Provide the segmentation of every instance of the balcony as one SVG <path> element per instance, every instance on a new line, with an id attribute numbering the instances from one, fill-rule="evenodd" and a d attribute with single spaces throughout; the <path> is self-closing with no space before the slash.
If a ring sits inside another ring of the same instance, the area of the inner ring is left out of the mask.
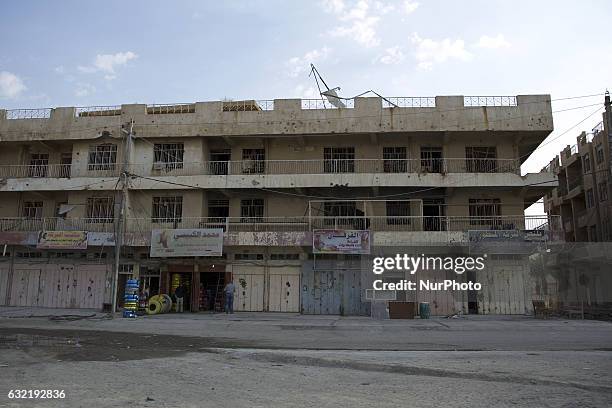
<path id="1" fill-rule="evenodd" d="M 505 216 L 483 217 L 457 216 L 392 216 L 316 217 L 182 217 L 181 219 L 164 221 L 153 221 L 149 218 L 127 218 L 125 227 L 127 232 L 149 232 L 153 229 L 221 228 L 227 231 L 274 232 L 308 231 L 314 229 L 368 229 L 374 231 L 457 231 L 480 230 L 532 230 L 546 228 L 557 232 L 560 226 L 559 217 L 543 215 L 525 216 Z M 0 232 L 17 231 L 72 230 L 99 232 L 114 232 L 114 218 L 63 218 L 59 217 L 37 218 L 12 217 L 14 218 L 0 218 Z"/>

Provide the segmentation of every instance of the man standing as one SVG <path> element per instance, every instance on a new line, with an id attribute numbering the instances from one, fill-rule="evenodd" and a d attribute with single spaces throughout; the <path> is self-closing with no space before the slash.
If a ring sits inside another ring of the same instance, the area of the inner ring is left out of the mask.
<path id="1" fill-rule="evenodd" d="M 184 301 L 185 289 L 182 283 L 175 289 L 176 308 L 176 312 L 181 313 L 184 311 Z"/>
<path id="2" fill-rule="evenodd" d="M 233 282 L 231 281 L 227 283 L 224 289 L 225 299 L 225 312 L 233 314 L 233 299 L 235 290 L 235 286 Z"/>

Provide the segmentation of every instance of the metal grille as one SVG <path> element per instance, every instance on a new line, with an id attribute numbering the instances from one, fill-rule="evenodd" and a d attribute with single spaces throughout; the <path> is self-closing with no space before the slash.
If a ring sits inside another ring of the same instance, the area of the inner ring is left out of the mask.
<path id="1" fill-rule="evenodd" d="M 88 170 L 113 170 L 115 169 L 117 154 L 117 145 L 113 144 L 100 144 L 102 145 L 91 146 L 89 151 L 88 160 Z"/>
<path id="2" fill-rule="evenodd" d="M 486 225 L 493 226 L 497 221 L 502 222 L 497 217 L 501 215 L 501 199 L 469 199 L 469 205 L 470 225 Z"/>
<path id="3" fill-rule="evenodd" d="M 421 147 L 421 172 L 437 173 L 441 173 L 443 169 L 443 152 L 441 147 Z"/>
<path id="4" fill-rule="evenodd" d="M 263 222 L 264 210 L 264 199 L 242 199 L 241 202 L 241 222 Z"/>
<path id="5" fill-rule="evenodd" d="M 486 146 L 482 147 L 465 147 L 466 157 L 466 167 L 468 172 L 478 172 L 489 173 L 497 171 L 497 161 L 496 146 Z"/>
<path id="6" fill-rule="evenodd" d="M 242 172 L 246 174 L 257 174 L 264 173 L 265 169 L 265 149 L 242 149 L 242 157 L 243 161 L 242 168 Z"/>
<path id="7" fill-rule="evenodd" d="M 383 108 L 391 108 L 395 107 L 406 108 L 436 108 L 435 97 L 386 97 L 382 99 L 382 104 Z"/>
<path id="8" fill-rule="evenodd" d="M 324 173 L 351 173 L 355 172 L 355 147 L 326 147 L 324 150 Z"/>
<path id="9" fill-rule="evenodd" d="M 114 197 L 91 197 L 87 199 L 87 223 L 112 223 L 114 220 Z"/>
<path id="10" fill-rule="evenodd" d="M 28 177 L 46 177 L 48 173 L 48 169 L 49 155 L 47 154 L 31 154 L 30 158 L 30 162 L 28 170 Z"/>
<path id="11" fill-rule="evenodd" d="M 407 147 L 383 147 L 383 167 L 385 173 L 402 173 L 407 172 L 408 168 L 407 153 Z"/>
<path id="12" fill-rule="evenodd" d="M 43 202 L 37 201 L 38 202 L 26 201 L 23 205 L 23 217 L 31 219 L 41 219 L 43 215 Z"/>
<path id="13" fill-rule="evenodd" d="M 184 148 L 184 143 L 164 143 L 160 144 L 156 143 L 154 146 L 154 170 L 170 170 L 183 168 Z"/>
<path id="14" fill-rule="evenodd" d="M 152 215 L 153 213 L 152 221 L 158 223 L 180 223 L 182 220 L 182 212 L 183 196 L 168 196 L 166 197 L 153 197 L 153 208 Z"/>
<path id="15" fill-rule="evenodd" d="M 411 219 L 409 218 L 411 214 L 410 207 L 410 201 L 387 201 L 386 205 L 387 225 L 409 225 Z"/>

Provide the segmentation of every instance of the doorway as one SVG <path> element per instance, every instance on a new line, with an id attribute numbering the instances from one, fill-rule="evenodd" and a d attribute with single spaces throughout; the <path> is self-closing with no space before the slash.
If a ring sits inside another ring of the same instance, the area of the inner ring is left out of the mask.
<path id="1" fill-rule="evenodd" d="M 174 299 L 175 290 L 182 284 L 185 290 L 185 294 L 183 302 L 183 311 L 191 311 L 191 286 L 192 272 L 186 273 L 172 273 L 170 278 L 170 294 L 173 299 L 173 303 L 172 310 L 176 312 L 176 303 Z"/>
<path id="2" fill-rule="evenodd" d="M 200 311 L 219 312 L 224 312 L 224 292 L 223 290 L 227 282 L 225 272 L 200 272 L 200 284 L 199 309 Z"/>
<path id="3" fill-rule="evenodd" d="M 445 208 L 444 198 L 437 198 L 435 199 L 423 199 L 423 231 L 446 231 Z"/>

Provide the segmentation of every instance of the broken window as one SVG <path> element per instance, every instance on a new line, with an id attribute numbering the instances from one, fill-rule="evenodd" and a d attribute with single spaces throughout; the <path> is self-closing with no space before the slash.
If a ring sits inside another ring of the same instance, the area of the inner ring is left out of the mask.
<path id="1" fill-rule="evenodd" d="M 601 164 L 604 160 L 604 150 L 601 144 L 598 144 L 596 147 L 596 160 L 597 164 Z"/>
<path id="2" fill-rule="evenodd" d="M 500 199 L 469 199 L 469 209 L 470 225 L 481 225 L 493 227 L 496 226 L 500 226 L 502 220 L 498 217 L 501 215 L 501 203 Z M 515 228 L 506 228 L 510 230 Z"/>
<path id="3" fill-rule="evenodd" d="M 355 147 L 350 147 L 338 148 L 332 147 L 324 148 L 324 173 L 353 173 L 355 170 Z"/>
<path id="4" fill-rule="evenodd" d="M 588 173 L 591 171 L 590 154 L 591 153 L 587 153 L 583 156 L 582 161 L 583 159 L 583 173 Z"/>
<path id="5" fill-rule="evenodd" d="M 408 167 L 407 154 L 407 147 L 383 147 L 383 165 L 385 173 L 402 173 L 407 172 Z"/>
<path id="6" fill-rule="evenodd" d="M 162 170 L 169 171 L 175 169 L 179 169 L 183 168 L 184 148 L 184 143 L 156 143 L 154 146 L 154 170 Z"/>
<path id="7" fill-rule="evenodd" d="M 114 220 L 114 197 L 91 197 L 87 199 L 87 223 L 112 223 Z"/>
<path id="8" fill-rule="evenodd" d="M 363 217 L 364 213 L 356 208 L 356 203 L 353 201 L 334 201 L 330 202 L 324 202 L 323 211 L 326 218 L 324 222 L 325 226 L 352 226 L 357 228 L 356 225 L 359 224 L 357 217 Z"/>
<path id="9" fill-rule="evenodd" d="M 606 182 L 600 182 L 598 185 L 599 196 L 599 200 L 602 201 L 607 201 L 608 199 L 608 193 L 607 186 Z"/>
<path id="10" fill-rule="evenodd" d="M 88 160 L 88 170 L 114 170 L 115 168 L 117 156 L 117 145 L 113 144 L 100 144 L 102 145 L 91 146 L 89 151 Z"/>
<path id="11" fill-rule="evenodd" d="M 241 202 L 241 222 L 263 222 L 264 210 L 264 199 L 242 199 Z"/>
<path id="12" fill-rule="evenodd" d="M 182 212 L 183 196 L 164 196 L 162 197 L 153 197 L 152 222 L 157 223 L 178 223 L 182 222 Z"/>
<path id="13" fill-rule="evenodd" d="M 466 166 L 467 172 L 486 173 L 490 173 L 497 172 L 497 163 L 496 146 L 485 146 L 481 147 L 465 147 L 466 157 Z"/>
<path id="14" fill-rule="evenodd" d="M 387 201 L 386 203 L 387 225 L 409 225 L 411 220 L 409 219 L 411 213 L 410 206 L 410 201 Z"/>
<path id="15" fill-rule="evenodd" d="M 43 202 L 39 201 L 25 201 L 23 204 L 23 208 L 22 215 L 24 218 L 33 219 L 41 219 L 43 215 Z"/>
<path id="16" fill-rule="evenodd" d="M 30 161 L 28 169 L 28 177 L 47 177 L 48 170 L 49 154 L 30 154 Z"/>
<path id="17" fill-rule="evenodd" d="M 242 157 L 243 163 L 242 168 L 242 172 L 246 174 L 257 174 L 264 173 L 265 169 L 265 149 L 242 149 Z"/>
<path id="18" fill-rule="evenodd" d="M 421 171 L 431 173 L 441 173 L 443 169 L 443 152 L 442 147 L 421 147 Z"/>

